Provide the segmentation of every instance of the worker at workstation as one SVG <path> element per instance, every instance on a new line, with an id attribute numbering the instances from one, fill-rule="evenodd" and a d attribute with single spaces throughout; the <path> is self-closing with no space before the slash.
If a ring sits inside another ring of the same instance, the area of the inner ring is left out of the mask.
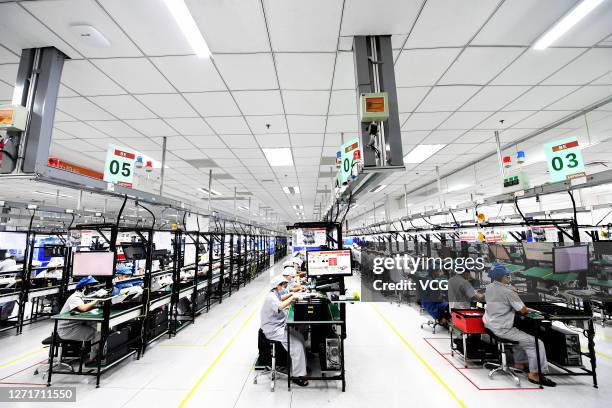
<path id="1" fill-rule="evenodd" d="M 287 281 L 287 288 L 288 292 L 299 292 L 303 289 L 299 279 L 296 275 L 297 275 L 295 268 L 292 266 L 287 266 L 283 268 L 282 276 L 283 275 Z"/>
<path id="2" fill-rule="evenodd" d="M 460 270 L 455 270 L 453 275 L 448 282 L 448 299 L 450 310 L 457 309 L 466 309 L 471 307 L 471 300 L 483 301 L 485 297 L 484 294 L 477 292 L 470 283 L 471 273 L 467 268 Z"/>
<path id="3" fill-rule="evenodd" d="M 440 326 L 448 327 L 448 321 L 450 320 L 449 305 L 448 301 L 442 297 L 440 290 L 432 290 L 429 285 L 428 288 L 421 293 L 421 305 Z M 435 280 L 440 280 L 444 277 L 444 273 L 442 270 L 432 269 L 424 280 L 425 282 Z"/>
<path id="4" fill-rule="evenodd" d="M 100 342 L 101 334 L 97 331 L 96 324 L 82 321 L 66 320 L 60 320 L 58 326 L 58 335 L 63 340 L 90 341 L 92 346 L 89 356 L 90 360 L 94 360 L 96 356 L 99 345 L 94 343 Z M 90 276 L 81 279 L 77 284 L 75 292 L 68 298 L 61 309 L 60 313 L 66 313 L 77 312 L 84 313 L 90 311 L 98 306 L 98 301 L 93 301 L 86 303 L 84 298 L 90 291 L 93 286 L 99 282 L 96 279 Z"/>
<path id="5" fill-rule="evenodd" d="M 12 272 L 17 271 L 17 267 L 16 256 L 11 254 L 7 254 L 4 260 L 0 261 L 0 273 L 5 272 Z"/>
<path id="6" fill-rule="evenodd" d="M 299 377 L 292 381 L 300 386 L 308 386 L 308 381 L 302 377 L 306 376 L 306 356 L 303 336 L 298 332 L 287 327 L 286 322 L 288 307 L 299 299 L 295 294 L 291 293 L 285 300 L 281 300 L 282 296 L 287 294 L 287 281 L 285 277 L 281 276 L 275 276 L 271 282 L 271 290 L 264 302 L 261 312 L 261 328 L 266 338 L 270 341 L 279 341 L 287 351 L 288 347 L 287 340 L 287 330 L 291 330 L 289 334 L 291 366 L 292 376 Z"/>
<path id="7" fill-rule="evenodd" d="M 516 289 L 510 285 L 509 271 L 503 264 L 495 264 L 491 269 L 488 274 L 492 281 L 486 288 L 485 296 L 487 304 L 483 320 L 485 326 L 500 338 L 518 342 L 513 348 L 513 355 L 515 368 L 522 370 L 528 369 L 528 380 L 532 383 L 552 387 L 556 386 L 555 382 L 543 376 L 539 377 L 538 372 L 538 356 L 536 349 L 534 337 L 514 327 L 515 312 L 525 315 L 529 312 L 538 312 L 527 308 L 518 295 Z M 541 366 L 541 372 L 545 374 L 549 373 L 544 342 L 538 339 L 539 359 Z"/>

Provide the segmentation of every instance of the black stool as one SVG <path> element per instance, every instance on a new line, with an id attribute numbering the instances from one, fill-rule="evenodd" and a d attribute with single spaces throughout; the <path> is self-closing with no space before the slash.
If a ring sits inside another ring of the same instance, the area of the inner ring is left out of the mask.
<path id="1" fill-rule="evenodd" d="M 513 367 L 508 366 L 507 359 L 507 350 L 518 344 L 518 342 L 502 338 L 496 335 L 490 330 L 485 328 L 485 331 L 496 344 L 498 352 L 499 363 L 487 362 L 482 366 L 485 368 L 490 368 L 491 370 L 488 375 L 491 379 L 496 373 L 504 373 L 512 377 L 517 387 L 521 385 L 521 379 L 515 374 L 522 373 L 522 371 Z"/>
<path id="2" fill-rule="evenodd" d="M 272 393 L 275 389 L 275 384 L 277 376 L 287 376 L 287 374 L 278 370 L 279 366 L 287 367 L 287 353 L 281 342 L 268 340 L 261 329 L 259 329 L 258 336 L 258 343 L 259 355 L 254 368 L 259 371 L 254 378 L 253 383 L 257 384 L 259 377 L 263 375 L 270 375 L 271 384 L 270 385 Z"/>
<path id="3" fill-rule="evenodd" d="M 79 362 L 79 372 L 82 372 L 83 357 L 90 351 L 91 345 L 90 341 L 69 340 L 65 340 L 57 336 L 56 339 L 56 345 L 54 358 L 56 361 L 53 366 L 54 371 L 58 368 L 64 368 L 72 372 L 75 371 L 71 363 L 73 363 L 78 360 Z M 36 375 L 42 372 L 44 379 L 48 375 L 49 369 L 49 365 L 47 360 L 47 364 L 41 367 L 37 367 L 34 373 Z M 53 333 L 42 341 L 43 346 L 50 347 L 52 342 Z M 50 349 L 49 361 L 51 357 L 51 351 Z"/>

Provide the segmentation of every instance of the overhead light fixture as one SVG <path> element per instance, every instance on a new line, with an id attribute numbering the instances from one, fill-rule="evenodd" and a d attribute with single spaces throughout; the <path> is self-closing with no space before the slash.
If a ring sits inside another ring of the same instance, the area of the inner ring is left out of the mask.
<path id="1" fill-rule="evenodd" d="M 244 206 L 240 206 L 237 208 L 244 211 L 248 211 L 249 209 L 248 207 Z"/>
<path id="2" fill-rule="evenodd" d="M 174 18 L 179 28 L 182 30 L 183 34 L 198 57 L 203 58 L 210 58 L 211 54 L 210 50 L 184 0 L 164 0 L 167 7 Z"/>
<path id="3" fill-rule="evenodd" d="M 294 165 L 290 148 L 264 148 L 263 151 L 271 167 L 288 166 L 292 166 Z"/>
<path id="4" fill-rule="evenodd" d="M 283 190 L 286 194 L 290 194 L 294 195 L 296 194 L 300 194 L 300 190 L 298 186 L 283 186 Z"/>
<path id="5" fill-rule="evenodd" d="M 423 144 L 417 146 L 406 155 L 404 157 L 403 161 L 407 164 L 416 164 L 420 163 L 424 161 L 446 146 L 448 144 Z"/>
<path id="6" fill-rule="evenodd" d="M 48 192 L 38 191 L 34 191 L 35 194 L 50 196 L 64 198 L 72 198 L 72 196 L 67 195 Z"/>
<path id="7" fill-rule="evenodd" d="M 448 187 L 447 192 L 453 192 L 460 191 L 473 186 L 473 184 L 458 184 Z"/>
<path id="8" fill-rule="evenodd" d="M 210 189 L 210 193 L 208 189 L 204 188 L 199 188 L 197 189 L 207 195 L 218 196 L 222 195 L 222 194 L 218 192 L 213 189 Z"/>
<path id="9" fill-rule="evenodd" d="M 533 47 L 536 50 L 543 50 L 547 48 L 562 36 L 599 5 L 604 1 L 602 0 L 584 0 L 575 7 L 543 35 L 536 41 Z"/>
<path id="10" fill-rule="evenodd" d="M 387 185 L 379 185 L 370 190 L 370 192 L 375 193 L 380 191 L 387 187 Z"/>

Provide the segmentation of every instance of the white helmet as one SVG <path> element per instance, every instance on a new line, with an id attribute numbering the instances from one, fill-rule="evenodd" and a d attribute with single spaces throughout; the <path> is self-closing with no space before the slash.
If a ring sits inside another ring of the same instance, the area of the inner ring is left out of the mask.
<path id="1" fill-rule="evenodd" d="M 288 283 L 287 282 L 284 276 L 278 275 L 280 276 L 275 276 L 271 281 L 271 288 L 274 289 L 278 286 L 284 283 Z"/>
<path id="2" fill-rule="evenodd" d="M 283 270 L 282 275 L 285 276 L 290 276 L 292 277 L 296 275 L 296 270 L 292 266 L 290 267 L 285 267 Z"/>

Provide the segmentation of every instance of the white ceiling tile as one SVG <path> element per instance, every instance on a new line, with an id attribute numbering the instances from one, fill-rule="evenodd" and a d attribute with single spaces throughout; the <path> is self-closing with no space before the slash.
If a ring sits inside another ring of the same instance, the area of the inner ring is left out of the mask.
<path id="1" fill-rule="evenodd" d="M 337 54 L 332 89 L 355 89 L 355 77 L 353 56 L 353 52 L 338 52 Z"/>
<path id="2" fill-rule="evenodd" d="M 440 125 L 440 129 L 470 129 L 491 114 L 491 112 L 456 112 L 451 116 L 442 124 Z"/>
<path id="3" fill-rule="evenodd" d="M 330 133 L 337 132 L 344 132 L 357 134 L 359 129 L 359 121 L 356 115 L 341 115 L 339 116 L 329 116 L 327 121 L 326 132 Z"/>
<path id="4" fill-rule="evenodd" d="M 434 47 L 449 46 L 464 46 L 486 21 L 498 4 L 498 0 L 482 0 L 475 4 L 467 4 L 450 0 L 428 0 L 416 23 L 404 48 Z"/>
<path id="5" fill-rule="evenodd" d="M 570 9 L 575 4 L 577 0 L 509 0 L 504 2 L 470 44 L 481 45 L 530 45 Z"/>
<path id="6" fill-rule="evenodd" d="M 272 47 L 275 52 L 292 51 L 335 51 L 337 46 L 343 2 L 339 0 L 311 0 L 307 3 L 297 2 L 288 2 L 284 0 L 263 0 L 271 39 Z"/>
<path id="7" fill-rule="evenodd" d="M 422 1 L 388 0 L 376 6 L 376 18 L 372 18 L 372 2 L 369 0 L 352 0 L 345 2 L 342 25 L 342 35 L 346 36 L 361 35 L 373 35 L 378 34 L 383 35 L 393 33 L 408 33 L 418 14 Z"/>
<path id="8" fill-rule="evenodd" d="M 478 129 L 482 129 L 499 130 L 511 127 L 511 126 L 533 114 L 535 112 L 529 111 L 500 111 L 487 118 L 487 119 L 480 123 L 474 128 Z M 500 121 L 503 120 L 503 123 Z"/>
<path id="9" fill-rule="evenodd" d="M 298 148 L 293 148 L 292 150 L 293 152 L 293 156 L 297 158 L 300 157 L 320 157 L 321 155 L 321 147 L 302 147 Z"/>
<path id="10" fill-rule="evenodd" d="M 432 87 L 412 87 L 410 88 L 397 88 L 397 92 L 398 106 L 399 112 L 413 112 L 426 94 L 427 94 Z"/>
<path id="11" fill-rule="evenodd" d="M 579 54 L 585 50 L 577 48 L 549 48 L 545 50 L 535 50 L 531 49 L 527 51 L 522 55 L 509 67 L 505 70 L 496 78 L 491 83 L 497 85 L 533 85 L 537 84 L 579 55 Z"/>
<path id="12" fill-rule="evenodd" d="M 478 144 L 457 143 L 453 143 L 440 150 L 440 153 L 444 155 L 454 155 L 453 160 L 456 160 L 459 155 L 462 155 L 474 149 Z M 427 141 L 429 144 L 429 137 Z"/>
<path id="13" fill-rule="evenodd" d="M 290 133 L 323 133 L 325 130 L 325 116 L 309 116 L 287 115 L 287 120 L 289 128 Z"/>
<path id="14" fill-rule="evenodd" d="M 123 87 L 131 93 L 171 93 L 176 91 L 172 86 L 155 67 L 151 62 L 144 58 L 113 58 L 105 59 L 93 60 L 93 63 Z"/>
<path id="15" fill-rule="evenodd" d="M 538 112 L 515 125 L 514 128 L 529 128 L 538 129 L 547 126 L 568 115 L 568 111 L 542 111 Z"/>
<path id="16" fill-rule="evenodd" d="M 445 119 L 450 115 L 450 112 L 437 112 L 433 113 L 413 113 L 401 127 L 402 131 L 421 130 L 431 130 L 435 128 Z"/>
<path id="17" fill-rule="evenodd" d="M 107 150 L 109 146 L 110 145 L 120 143 L 116 140 L 105 136 L 104 138 L 98 139 L 87 139 L 86 141 L 90 144 L 98 148 L 103 150 Z"/>
<path id="18" fill-rule="evenodd" d="M 13 93 L 13 86 L 8 85 L 2 82 L 0 82 L 0 100 L 8 100 L 12 99 Z"/>
<path id="19" fill-rule="evenodd" d="M 252 135 L 248 134 L 223 134 L 219 137 L 231 148 L 256 148 L 258 147 L 257 143 L 255 139 Z"/>
<path id="20" fill-rule="evenodd" d="M 54 118 L 54 123 L 62 122 L 66 122 L 77 121 L 77 119 L 63 112 L 56 110 Z"/>
<path id="21" fill-rule="evenodd" d="M 490 131 L 470 131 L 464 134 L 463 134 L 453 142 L 456 143 L 481 143 L 486 141 L 492 138 L 493 136 Z"/>
<path id="22" fill-rule="evenodd" d="M 267 91 L 234 91 L 232 93 L 237 102 L 240 109 L 244 115 L 271 115 L 282 114 L 284 113 L 281 99 L 280 92 L 276 90 L 271 90 Z"/>
<path id="23" fill-rule="evenodd" d="M 612 96 L 612 86 L 608 85 L 600 85 L 596 86 L 587 86 L 582 88 L 560 100 L 545 108 L 549 110 L 581 110 L 603 99 Z"/>
<path id="24" fill-rule="evenodd" d="M 99 130 L 118 139 L 125 137 L 133 138 L 138 137 L 143 137 L 145 136 L 129 126 L 125 123 L 121 121 L 112 120 L 110 121 L 90 121 L 86 122 L 86 123 Z"/>
<path id="25" fill-rule="evenodd" d="M 165 118 L 182 118 L 197 117 L 198 115 L 185 100 L 180 94 L 148 94 L 144 95 L 137 95 L 136 98 L 140 100 L 147 107 L 160 117 Z"/>
<path id="26" fill-rule="evenodd" d="M 327 146 L 333 146 L 338 147 L 342 145 L 342 134 L 339 132 L 333 133 L 329 133 L 329 132 L 325 134 L 324 145 Z M 345 140 L 348 140 L 352 135 L 353 134 L 349 135 L 344 135 Z"/>
<path id="27" fill-rule="evenodd" d="M 305 147 L 318 147 L 323 146 L 324 134 L 291 134 L 291 141 L 292 147 L 296 148 Z"/>
<path id="28" fill-rule="evenodd" d="M 226 145 L 223 142 L 219 137 L 215 136 L 187 136 L 186 138 L 195 146 L 200 149 L 227 149 Z M 220 150 L 215 150 L 216 154 L 210 153 L 210 157 L 217 157 Z"/>
<path id="29" fill-rule="evenodd" d="M 470 47 L 465 50 L 448 70 L 440 81 L 440 84 L 485 84 L 498 74 L 520 54 L 523 50 L 522 48 L 506 47 L 501 48 L 489 47 Z"/>
<path id="30" fill-rule="evenodd" d="M 63 146 L 75 151 L 83 152 L 100 151 L 101 149 L 96 146 L 92 145 L 85 140 L 75 139 L 70 140 L 56 140 L 55 143 L 61 146 Z"/>
<path id="31" fill-rule="evenodd" d="M 578 88 L 574 86 L 536 86 L 516 100 L 504 108 L 507 110 L 539 110 L 570 93 Z"/>
<path id="32" fill-rule="evenodd" d="M 75 91 L 84 96 L 97 95 L 112 95 L 125 94 L 125 91 L 97 68 L 90 62 L 86 60 L 66 60 L 62 70 L 61 82 Z"/>
<path id="33" fill-rule="evenodd" d="M 116 95 L 112 96 L 102 96 L 90 97 L 89 99 L 94 103 L 120 119 L 143 119 L 156 118 L 156 115 L 148 109 L 134 97 L 130 95 Z"/>
<path id="34" fill-rule="evenodd" d="M 612 48 L 597 48 L 588 51 L 543 82 L 546 85 L 582 85 L 587 83 L 612 70 Z"/>
<path id="35" fill-rule="evenodd" d="M 18 68 L 19 64 L 12 64 L 4 63 L 0 62 L 0 81 L 4 81 L 8 84 L 14 84 L 16 80 Z M 2 61 L 1 56 L 2 51 L 7 52 L 4 48 L 0 47 L 0 61 Z"/>
<path id="36" fill-rule="evenodd" d="M 612 84 L 612 71 L 609 72 L 609 73 L 605 75 L 600 77 L 596 80 L 591 83 L 593 85 L 608 85 Z"/>
<path id="37" fill-rule="evenodd" d="M 236 148 L 232 149 L 233 153 L 240 159 L 247 158 L 253 158 L 262 160 L 262 163 L 265 163 L 265 157 L 261 149 L 257 148 Z"/>
<path id="38" fill-rule="evenodd" d="M 18 63 L 19 61 L 19 57 L 9 50 L 6 49 L 2 47 L 0 47 L 0 64 Z M 14 82 L 14 77 L 13 80 Z"/>
<path id="39" fill-rule="evenodd" d="M 90 58 L 123 57 L 140 56 L 141 54 L 136 47 L 96 2 L 92 0 L 82 0 L 77 2 L 68 0 L 59 0 L 50 2 L 42 1 L 23 2 L 22 5 L 34 15 L 45 25 L 82 54 Z M 70 27 L 75 24 L 85 23 L 96 28 L 110 43 L 110 47 L 100 47 L 90 46 L 79 37 Z"/>
<path id="40" fill-rule="evenodd" d="M 217 134 L 232 134 L 236 135 L 249 134 L 250 131 L 243 117 L 212 117 L 207 119 L 208 124 L 215 130 Z"/>
<path id="41" fill-rule="evenodd" d="M 62 111 L 80 120 L 107 120 L 114 119 L 111 115 L 106 112 L 86 99 L 81 97 L 75 97 L 71 98 L 58 98 L 57 103 L 57 108 Z"/>
<path id="42" fill-rule="evenodd" d="M 121 143 L 126 146 L 130 147 L 141 152 L 146 155 L 145 151 L 155 151 L 159 150 L 161 153 L 161 145 L 156 143 L 155 141 L 149 138 L 122 138 Z"/>
<path id="43" fill-rule="evenodd" d="M 205 93 L 190 93 L 184 94 L 185 98 L 189 101 L 202 116 L 232 116 L 239 115 L 240 113 L 230 93 L 228 92 L 207 92 Z"/>
<path id="44" fill-rule="evenodd" d="M 482 87 L 477 86 L 436 86 L 431 91 L 419 106 L 418 105 L 417 111 L 424 112 L 429 112 L 452 111 L 456 110 Z"/>
<path id="45" fill-rule="evenodd" d="M 330 91 L 282 91 L 283 99 L 286 113 L 289 114 L 312 115 L 324 115 L 327 113 Z"/>
<path id="46" fill-rule="evenodd" d="M 428 130 L 424 130 L 426 131 L 420 130 L 422 131 L 403 131 L 401 132 L 402 142 L 403 145 L 407 145 L 410 144 L 414 145 L 419 143 L 431 132 Z"/>
<path id="47" fill-rule="evenodd" d="M 60 83 L 58 94 L 58 97 L 69 97 L 78 96 L 78 94 L 70 89 L 66 86 Z"/>
<path id="48" fill-rule="evenodd" d="M 334 71 L 334 54 L 306 53 L 301 54 L 295 53 L 287 53 L 283 54 L 276 54 L 276 61 L 280 85 L 281 89 L 308 90 L 328 90 L 332 82 L 332 75 Z"/>
<path id="49" fill-rule="evenodd" d="M 170 118 L 165 120 L 169 125 L 182 135 L 213 135 L 214 133 L 206 123 L 200 118 Z"/>
<path id="50" fill-rule="evenodd" d="M 188 0 L 187 3 L 191 12 L 213 53 L 224 52 L 224 53 L 259 52 L 270 51 L 267 31 L 260 0 L 240 0 L 208 1 Z"/>
<path id="51" fill-rule="evenodd" d="M 99 131 L 85 123 L 81 122 L 63 122 L 59 123 L 55 123 L 55 128 L 56 128 L 66 133 L 81 139 L 96 138 L 108 138 L 108 135 Z"/>
<path id="52" fill-rule="evenodd" d="M 290 147 L 291 143 L 287 134 L 256 134 L 255 137 L 257 141 L 262 148 Z"/>
<path id="53" fill-rule="evenodd" d="M 174 151 L 176 150 L 194 149 L 194 145 L 183 136 L 171 136 L 166 138 L 167 149 L 173 151 L 179 157 L 183 157 Z M 152 138 L 155 142 L 161 146 L 163 146 L 163 138 L 159 137 L 154 137 L 156 138 Z"/>
<path id="54" fill-rule="evenodd" d="M 131 126 L 135 129 L 147 136 L 151 137 L 158 136 L 172 136 L 178 134 L 161 119 L 142 119 L 140 120 L 126 120 L 125 122 Z"/>
<path id="55" fill-rule="evenodd" d="M 422 140 L 421 139 L 420 144 L 447 144 L 451 143 L 458 138 L 462 131 L 452 130 L 435 130 Z"/>
<path id="56" fill-rule="evenodd" d="M 434 85 L 459 53 L 461 49 L 457 48 L 445 48 L 443 49 L 430 49 L 404 50 L 401 54 L 395 65 L 396 86 L 400 87 L 421 86 L 429 86 Z"/>
<path id="57" fill-rule="evenodd" d="M 150 59 L 166 78 L 181 92 L 194 92 L 217 91 L 226 90 L 226 86 L 214 66 L 211 59 L 190 55 L 188 56 L 175 56 L 155 57 Z"/>
<path id="58" fill-rule="evenodd" d="M 273 134 L 278 133 L 282 134 L 287 132 L 287 129 L 285 117 L 282 115 L 267 115 L 265 116 L 245 116 L 246 119 L 249 126 L 255 135 L 260 134 Z"/>
<path id="59" fill-rule="evenodd" d="M 271 54 L 265 53 L 261 54 L 224 54 L 216 55 L 214 60 L 217 65 L 222 76 L 231 90 L 253 90 L 278 89 L 273 60 Z"/>
<path id="60" fill-rule="evenodd" d="M 192 147 L 188 149 L 172 149 L 173 153 L 179 157 L 185 160 L 189 160 L 206 159 L 207 157 L 203 152 Z M 186 167 L 191 171 L 191 165 L 187 164 L 190 167 Z"/>
<path id="61" fill-rule="evenodd" d="M 530 86 L 486 86 L 466 103 L 461 108 L 462 111 L 497 111 L 516 98 L 528 90 Z"/>
<path id="62" fill-rule="evenodd" d="M 350 114 L 357 114 L 357 101 L 356 92 L 352 90 L 341 90 L 339 91 L 332 91 L 330 101 L 329 114 L 333 115 Z"/>
<path id="63" fill-rule="evenodd" d="M 555 46 L 578 46 L 591 47 L 610 35 L 612 31 L 610 21 L 612 21 L 612 3 L 605 1 L 554 43 Z"/>

